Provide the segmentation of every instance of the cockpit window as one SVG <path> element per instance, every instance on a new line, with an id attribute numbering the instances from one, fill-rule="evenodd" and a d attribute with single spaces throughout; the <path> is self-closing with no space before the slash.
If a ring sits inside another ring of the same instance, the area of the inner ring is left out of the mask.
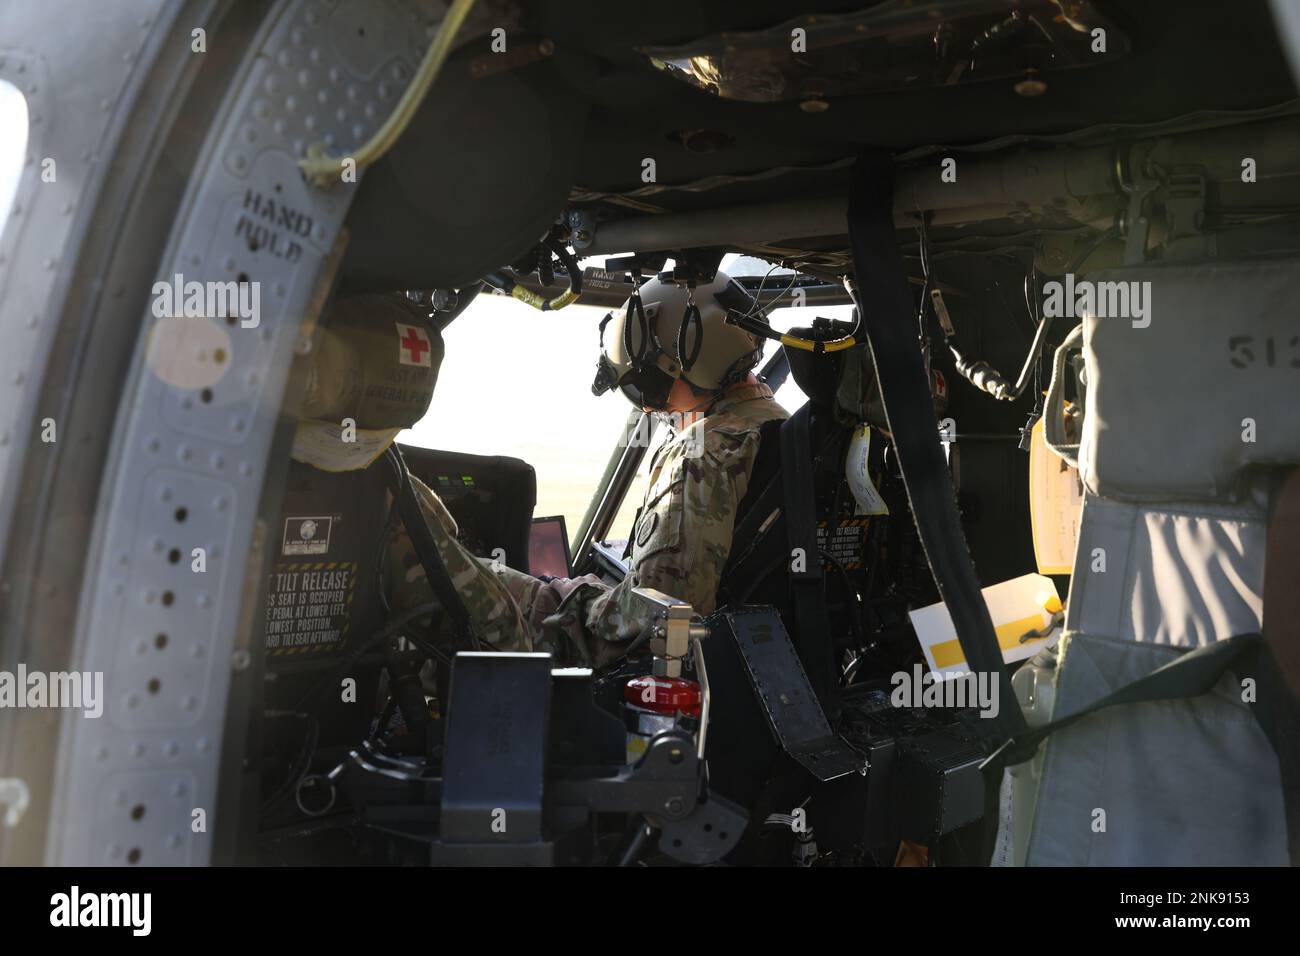
<path id="1" fill-rule="evenodd" d="M 617 393 L 593 397 L 589 384 L 598 352 L 598 327 L 606 309 L 575 304 L 562 311 L 543 314 L 505 296 L 483 294 L 444 331 L 447 356 L 428 412 L 422 420 L 398 437 L 403 444 L 484 455 L 504 454 L 524 459 L 535 468 L 537 483 L 536 515 L 564 515 L 571 533 L 581 525 L 615 444 L 638 438 L 628 434 L 627 417 L 632 407 Z M 778 307 L 769 314 L 773 327 L 781 331 L 810 323 L 816 317 L 851 319 L 850 306 L 810 306 L 801 308 Z M 611 526 L 610 541 L 625 538 L 644 491 L 645 476 L 652 455 L 648 455 Z M 808 400 L 791 378 L 777 390 L 776 399 L 791 412 Z M 758 260 L 732 260 L 743 275 L 761 275 L 772 266 Z M 769 282 L 778 289 L 790 279 L 775 271 Z M 780 346 L 769 341 L 762 360 L 765 364 Z M 661 427 L 651 439 L 651 451 L 666 437 Z"/>
<path id="2" fill-rule="evenodd" d="M 0 236 L 4 232 L 18 187 L 26 149 L 29 128 L 27 103 L 20 91 L 10 83 L 0 80 Z"/>
<path id="3" fill-rule="evenodd" d="M 400 435 L 399 442 L 422 447 L 486 455 L 507 455 L 525 460 L 535 468 L 537 485 L 536 515 L 564 515 L 570 532 L 579 527 L 631 406 L 620 394 L 592 395 L 591 382 L 597 359 L 599 321 L 607 310 L 575 303 L 562 311 L 542 313 L 508 297 L 484 293 L 444 331 L 446 356 L 429 410 L 417 424 Z"/>

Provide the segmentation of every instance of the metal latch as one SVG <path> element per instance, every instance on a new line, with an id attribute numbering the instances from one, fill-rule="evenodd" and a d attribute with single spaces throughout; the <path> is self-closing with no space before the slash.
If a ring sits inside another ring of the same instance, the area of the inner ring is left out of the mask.
<path id="1" fill-rule="evenodd" d="M 634 588 L 633 592 L 641 602 L 651 607 L 653 636 L 665 642 L 662 656 L 656 654 L 653 666 L 653 675 L 664 677 L 680 677 L 682 661 L 690 651 L 691 637 L 707 637 L 708 629 L 702 625 L 692 623 L 695 613 L 691 606 L 652 588 Z"/>
<path id="2" fill-rule="evenodd" d="M 1183 166 L 1174 168 L 1165 179 L 1163 186 L 1166 227 L 1165 251 L 1168 258 L 1199 257 L 1208 254 L 1207 239 L 1204 233 L 1206 182 L 1203 168 Z"/>

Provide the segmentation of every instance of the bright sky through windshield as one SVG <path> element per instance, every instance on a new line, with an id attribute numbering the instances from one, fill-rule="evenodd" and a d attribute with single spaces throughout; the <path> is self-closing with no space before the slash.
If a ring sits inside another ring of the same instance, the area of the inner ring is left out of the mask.
<path id="1" fill-rule="evenodd" d="M 576 530 L 632 406 L 617 391 L 597 398 L 590 393 L 598 355 L 598 324 L 607 309 L 576 304 L 557 312 L 542 313 L 508 297 L 484 293 L 445 332 L 446 354 L 430 408 L 421 421 L 400 436 L 399 441 L 419 446 L 488 455 L 507 455 L 524 459 L 536 469 L 538 489 L 537 516 L 564 514 L 570 534 Z M 849 306 L 774 310 L 771 324 L 781 330 L 810 322 L 813 316 L 848 319 Z M 614 524 L 614 536 L 623 535 L 642 493 L 639 481 L 628 494 L 629 502 Z M 791 411 L 805 399 L 791 382 L 777 397 Z"/>

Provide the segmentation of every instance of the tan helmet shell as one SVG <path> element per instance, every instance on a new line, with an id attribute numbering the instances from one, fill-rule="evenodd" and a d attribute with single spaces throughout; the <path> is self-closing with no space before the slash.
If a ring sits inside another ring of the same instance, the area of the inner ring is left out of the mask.
<path id="1" fill-rule="evenodd" d="M 655 278 L 641 286 L 640 293 L 651 337 L 645 356 L 672 379 L 684 378 L 699 390 L 714 391 L 740 379 L 758 363 L 762 353 L 763 339 L 725 321 L 727 308 L 716 299 L 720 293 L 735 308 L 749 309 L 753 304 L 752 296 L 720 270 L 712 282 L 698 286 L 691 292 L 687 287 Z M 627 320 L 627 302 L 613 315 L 603 333 L 603 348 L 606 357 L 619 374 L 631 368 L 632 361 L 625 348 L 624 327 Z M 697 335 L 702 336 L 694 362 L 683 372 L 683 356 L 678 356 L 678 334 L 692 294 L 701 318 L 698 328 L 688 328 L 685 346 L 687 360 L 695 348 Z M 632 344 L 634 352 L 641 347 L 639 324 L 633 317 Z"/>

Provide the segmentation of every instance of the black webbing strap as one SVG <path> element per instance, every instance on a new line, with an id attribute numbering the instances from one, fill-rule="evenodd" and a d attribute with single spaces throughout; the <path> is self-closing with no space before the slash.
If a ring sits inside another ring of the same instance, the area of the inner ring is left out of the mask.
<path id="1" fill-rule="evenodd" d="M 721 577 L 718 595 L 727 597 L 725 603 L 746 603 L 751 592 L 785 557 L 785 546 L 780 547 L 776 563 L 771 556 L 768 541 L 780 524 L 783 489 L 780 466 L 780 430 L 784 423 L 783 419 L 774 419 L 761 424 L 759 449 L 747 494 L 738 507 L 738 519 L 733 530 L 731 552 Z"/>
<path id="2" fill-rule="evenodd" d="M 481 645 L 471 617 L 464 602 L 454 585 L 438 550 L 437 545 L 413 486 L 404 459 L 396 445 L 390 445 L 386 453 L 393 478 L 391 489 L 395 495 L 398 512 L 433 593 L 454 625 L 464 649 L 479 650 Z"/>
<path id="3" fill-rule="evenodd" d="M 811 418 L 814 408 L 809 401 L 781 425 L 780 432 L 781 478 L 790 567 L 790 593 L 797 630 L 793 640 L 813 688 L 828 718 L 833 722 L 839 714 L 838 687 L 825 594 L 823 564 L 817 541 L 816 507 L 811 440 Z"/>
<path id="4" fill-rule="evenodd" d="M 893 163 L 887 155 L 862 153 L 853 170 L 848 211 L 848 228 L 863 325 L 871 348 L 877 380 L 915 523 L 940 595 L 948 610 L 970 671 L 997 675 L 1004 705 L 997 716 L 979 723 L 989 746 L 1023 733 L 1026 725 L 1011 684 L 965 540 L 950 476 L 940 442 L 928 377 L 916 336 L 915 306 L 897 241 L 893 217 Z"/>
<path id="5" fill-rule="evenodd" d="M 763 528 L 763 524 L 780 503 L 779 458 L 779 430 L 783 420 L 773 419 L 761 423 L 759 445 L 745 497 L 738 503 L 730 553 L 722 574 L 718 590 L 719 604 L 735 603 L 750 586 L 759 582 L 752 574 L 752 560 L 761 541 L 770 528 Z M 782 347 L 770 358 L 760 373 L 760 380 L 776 393 L 791 373 L 787 352 Z"/>
<path id="6" fill-rule="evenodd" d="M 1187 652 L 1143 677 L 1101 698 L 1092 704 L 1074 713 L 1035 728 L 1029 728 L 1005 741 L 981 766 L 998 768 L 1022 762 L 1033 756 L 1039 744 L 1051 734 L 1099 711 L 1118 705 L 1193 697 L 1201 695 L 1211 690 L 1225 672 L 1231 669 L 1260 646 L 1261 634 L 1244 634 L 1212 642 Z"/>

